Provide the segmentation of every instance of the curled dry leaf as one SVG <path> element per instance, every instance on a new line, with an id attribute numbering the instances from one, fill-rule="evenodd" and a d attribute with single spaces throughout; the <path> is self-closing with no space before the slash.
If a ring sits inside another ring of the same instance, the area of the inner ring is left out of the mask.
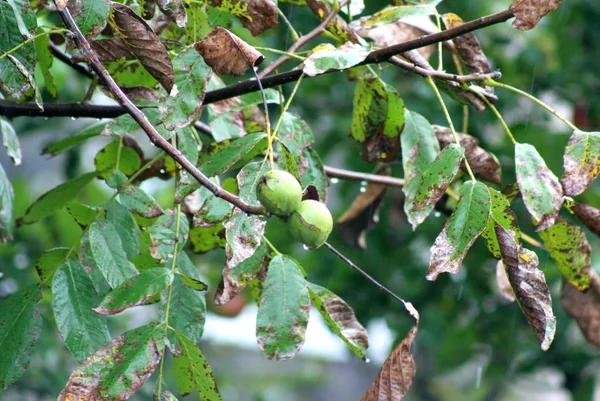
<path id="1" fill-rule="evenodd" d="M 510 7 L 516 18 L 513 23 L 513 27 L 519 30 L 529 30 L 534 28 L 543 16 L 557 9 L 560 4 L 561 0 L 514 0 Z"/>
<path id="2" fill-rule="evenodd" d="M 514 292 L 512 288 L 503 262 L 499 260 L 496 265 L 496 282 L 498 286 L 499 293 L 507 300 L 513 303 L 516 299 Z"/>
<path id="3" fill-rule="evenodd" d="M 565 311 L 574 318 L 579 326 L 582 333 L 588 342 L 600 348 L 600 279 L 596 273 L 592 270 L 591 275 L 591 285 L 588 291 L 582 292 L 563 278 L 563 284 L 561 292 L 561 304 Z"/>
<path id="4" fill-rule="evenodd" d="M 122 58 L 129 60 L 135 59 L 135 57 L 132 53 L 127 45 L 121 38 L 113 37 L 114 38 L 94 40 L 90 42 L 90 44 L 100 62 L 104 63 L 109 62 L 116 61 Z M 72 59 L 80 61 L 86 61 L 85 54 L 80 50 L 79 50 L 73 54 Z"/>
<path id="5" fill-rule="evenodd" d="M 249 30 L 253 36 L 257 36 L 271 28 L 278 23 L 278 13 L 279 13 L 277 5 L 273 0 L 247 0 L 247 12 L 248 16 L 239 16 L 243 26 Z"/>
<path id="6" fill-rule="evenodd" d="M 509 281 L 516 296 L 518 302 L 529 324 L 533 329 L 544 351 L 548 349 L 553 341 L 556 329 L 556 319 L 552 310 L 552 304 L 550 292 L 543 272 L 538 269 L 539 261 L 537 255 L 533 252 L 520 246 L 515 240 L 515 232 L 496 224 L 496 233 Z"/>
<path id="7" fill-rule="evenodd" d="M 174 83 L 174 71 L 168 51 L 149 25 L 129 7 L 112 1 L 111 6 L 113 10 L 111 18 L 121 37 L 131 51 L 149 73 L 170 93 Z"/>
<path id="8" fill-rule="evenodd" d="M 382 367 L 378 375 L 361 399 L 361 401 L 400 401 L 408 391 L 414 378 L 416 370 L 416 365 L 410 350 L 411 346 L 417 335 L 419 319 L 419 314 L 410 303 L 404 303 L 406 308 L 415 320 L 415 323 L 407 335 L 397 347 L 392 352 Z"/>
<path id="9" fill-rule="evenodd" d="M 226 75 L 239 76 L 244 74 L 248 68 L 254 67 L 260 64 L 264 59 L 263 55 L 236 35 L 221 27 L 217 26 L 214 30 L 209 33 L 204 39 L 194 45 L 197 52 L 201 54 L 205 61 L 214 71 L 217 75 Z"/>
<path id="10" fill-rule="evenodd" d="M 485 150 L 479 146 L 479 139 L 464 133 L 457 133 L 461 145 L 465 150 L 465 157 L 473 172 L 477 177 L 495 184 L 501 185 L 501 167 L 499 162 L 495 155 Z M 449 128 L 436 125 L 432 125 L 434 131 L 442 149 L 455 142 L 451 131 Z M 467 171 L 464 162 L 460 165 L 462 170 Z"/>
<path id="11" fill-rule="evenodd" d="M 571 136 L 565 150 L 564 157 L 564 174 L 561 179 L 561 183 L 565 193 L 568 196 L 575 196 L 584 192 L 592 183 L 600 173 L 600 132 L 583 132 L 576 129 Z"/>
<path id="12" fill-rule="evenodd" d="M 573 208 L 573 212 L 578 219 L 583 222 L 586 227 L 597 236 L 600 237 L 600 210 L 591 206 L 584 204 L 576 204 Z"/>

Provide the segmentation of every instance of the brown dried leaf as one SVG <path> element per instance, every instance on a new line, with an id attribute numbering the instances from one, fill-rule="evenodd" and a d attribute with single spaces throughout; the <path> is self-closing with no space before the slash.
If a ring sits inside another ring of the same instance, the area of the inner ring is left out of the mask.
<path id="1" fill-rule="evenodd" d="M 514 0 L 510 7 L 516 18 L 513 23 L 513 27 L 519 30 L 524 30 L 522 31 L 533 29 L 538 23 L 543 16 L 557 9 L 560 4 L 561 0 Z"/>
<path id="2" fill-rule="evenodd" d="M 358 39 L 356 33 L 342 17 L 338 15 L 336 15 L 327 26 L 327 30 L 335 36 L 340 44 L 347 42 L 357 43 Z M 307 5 L 320 21 L 323 21 L 332 11 L 331 7 L 326 1 L 316 0 L 306 0 Z"/>
<path id="3" fill-rule="evenodd" d="M 181 28 L 185 27 L 187 23 L 187 15 L 182 0 L 157 0 L 157 3 L 161 12 L 171 20 L 175 21 L 176 25 Z"/>
<path id="4" fill-rule="evenodd" d="M 563 279 L 563 284 L 561 292 L 561 304 L 565 311 L 574 318 L 577 322 L 583 335 L 584 335 L 588 342 L 600 348 L 600 279 L 596 273 L 592 270 L 591 275 L 591 287 L 583 293 L 565 279 Z"/>
<path id="5" fill-rule="evenodd" d="M 264 56 L 259 52 L 240 38 L 222 27 L 218 26 L 203 39 L 194 45 L 197 52 L 201 54 L 205 61 L 214 71 L 217 75 L 226 75 L 239 76 L 244 74 L 248 68 L 254 67 L 258 65 L 264 60 Z"/>
<path id="6" fill-rule="evenodd" d="M 143 86 L 137 86 L 128 88 L 122 87 L 121 89 L 130 100 L 141 102 L 141 101 L 148 102 L 157 102 L 159 99 L 159 94 L 156 90 Z M 101 87 L 99 88 L 106 96 L 114 98 L 114 94 L 106 87 Z"/>
<path id="7" fill-rule="evenodd" d="M 517 301 L 513 290 L 510 284 L 506 270 L 503 261 L 499 260 L 496 266 L 496 280 L 498 287 L 499 293 L 507 300 L 511 302 Z"/>
<path id="8" fill-rule="evenodd" d="M 135 59 L 135 57 L 125 42 L 121 38 L 115 37 L 114 38 L 94 40 L 89 43 L 96 54 L 100 62 L 105 63 L 119 60 L 122 58 L 129 60 Z M 79 61 L 86 61 L 86 55 L 80 50 L 79 50 L 72 55 L 73 59 Z"/>
<path id="9" fill-rule="evenodd" d="M 405 303 L 405 306 L 409 312 L 415 319 L 415 323 L 407 335 L 397 347 L 392 352 L 382 367 L 378 375 L 361 399 L 361 401 L 400 401 L 408 391 L 412 383 L 416 371 L 416 367 L 414 359 L 410 351 L 410 348 L 417 334 L 419 319 L 419 314 L 410 303 Z"/>
<path id="10" fill-rule="evenodd" d="M 481 48 L 478 40 L 474 33 L 468 33 L 452 39 L 454 43 L 461 59 L 471 73 L 483 73 L 483 74 L 492 72 L 490 65 L 487 58 Z M 447 29 L 453 28 L 463 24 L 462 19 L 457 15 L 453 13 L 443 14 L 442 17 Z M 491 87 L 488 91 L 493 89 Z"/>
<path id="11" fill-rule="evenodd" d="M 542 350 L 546 351 L 553 341 L 556 329 L 556 319 L 553 313 L 550 291 L 545 280 L 544 273 L 538 269 L 539 262 L 537 255 L 533 252 L 520 246 L 515 240 L 515 233 L 496 224 L 496 233 L 509 281 L 516 296 L 518 302 L 529 324 L 533 329 L 541 345 Z"/>
<path id="12" fill-rule="evenodd" d="M 111 6 L 113 10 L 111 18 L 121 37 L 124 41 L 131 51 L 144 67 L 169 93 L 174 85 L 174 73 L 172 63 L 168 51 L 149 25 L 129 7 L 112 1 Z"/>
<path id="13" fill-rule="evenodd" d="M 457 133 L 461 145 L 465 150 L 465 157 L 476 177 L 480 178 L 498 185 L 501 185 L 501 167 L 496 156 L 480 147 L 478 139 L 465 133 Z M 442 150 L 451 143 L 455 143 L 451 130 L 448 128 L 436 125 L 431 125 L 440 144 Z M 466 171 L 465 163 L 461 163 L 461 170 Z"/>
<path id="14" fill-rule="evenodd" d="M 257 36 L 269 29 L 278 24 L 278 6 L 271 0 L 247 0 L 248 6 L 247 12 L 250 17 L 239 17 L 243 25 L 250 31 L 253 36 Z"/>
<path id="15" fill-rule="evenodd" d="M 584 204 L 576 204 L 573 208 L 573 212 L 578 219 L 593 233 L 600 238 L 600 210 L 591 206 Z"/>

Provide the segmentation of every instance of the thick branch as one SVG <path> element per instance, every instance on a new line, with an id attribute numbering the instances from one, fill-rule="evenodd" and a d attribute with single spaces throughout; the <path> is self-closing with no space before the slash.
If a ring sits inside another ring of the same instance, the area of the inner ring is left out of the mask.
<path id="1" fill-rule="evenodd" d="M 86 56 L 86 59 L 89 63 L 91 67 L 105 83 L 121 105 L 134 119 L 146 133 L 153 144 L 160 147 L 175 160 L 196 179 L 216 196 L 225 200 L 247 213 L 254 214 L 260 214 L 264 213 L 264 208 L 247 204 L 240 198 L 226 191 L 211 181 L 176 148 L 158 133 L 140 109 L 135 106 L 123 92 L 116 83 L 108 72 L 103 66 L 96 56 L 87 40 L 82 34 L 75 22 L 68 9 L 66 8 L 59 12 L 66 26 L 74 34 L 74 38 L 77 44 Z"/>

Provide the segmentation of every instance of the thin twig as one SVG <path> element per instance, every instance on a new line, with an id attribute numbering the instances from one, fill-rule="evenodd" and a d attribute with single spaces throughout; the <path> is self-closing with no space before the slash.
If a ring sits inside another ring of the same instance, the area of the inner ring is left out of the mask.
<path id="1" fill-rule="evenodd" d="M 424 77 L 436 78 L 448 81 L 462 82 L 483 81 L 489 79 L 498 79 L 502 76 L 500 72 L 494 72 L 486 74 L 482 74 L 478 73 L 466 75 L 459 75 L 446 73 L 441 71 L 425 69 L 410 62 L 403 60 L 395 56 L 389 59 L 388 62 L 399 67 L 416 73 Z"/>
<path id="2" fill-rule="evenodd" d="M 375 174 L 363 173 L 348 170 L 340 169 L 328 166 L 324 166 L 324 171 L 327 176 L 331 177 L 344 179 L 351 180 L 371 182 L 390 186 L 399 187 L 403 187 L 405 183 L 403 179 L 380 175 Z"/>
<path id="3" fill-rule="evenodd" d="M 323 245 L 327 248 L 339 258 L 347 264 L 353 269 L 359 273 L 381 290 L 385 292 L 404 305 L 408 303 L 407 302 L 390 290 L 367 273 L 355 264 L 349 259 L 330 244 L 326 242 Z"/>
<path id="4" fill-rule="evenodd" d="M 162 149 L 168 154 L 204 186 L 208 189 L 216 196 L 225 200 L 249 214 L 264 214 L 264 208 L 248 204 L 238 197 L 225 190 L 211 181 L 178 150 L 159 134 L 144 114 L 122 91 L 98 59 L 86 38 L 84 37 L 67 8 L 58 11 L 66 26 L 74 34 L 74 38 L 78 46 L 83 52 L 92 69 L 99 75 L 119 102 L 146 133 L 152 143 Z"/>
<path id="5" fill-rule="evenodd" d="M 94 78 L 95 76 L 94 72 L 92 71 L 85 65 L 73 60 L 71 56 L 65 53 L 57 46 L 50 42 L 50 49 L 53 55 L 58 59 L 68 65 L 75 70 L 88 77 L 89 78 Z"/>

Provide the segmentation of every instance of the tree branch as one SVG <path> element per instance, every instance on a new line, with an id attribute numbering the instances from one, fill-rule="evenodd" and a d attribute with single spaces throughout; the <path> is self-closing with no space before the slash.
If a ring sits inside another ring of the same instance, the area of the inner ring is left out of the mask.
<path id="1" fill-rule="evenodd" d="M 85 55 L 87 60 L 92 68 L 104 82 L 117 99 L 120 104 L 134 119 L 146 133 L 152 143 L 162 149 L 181 165 L 181 167 L 187 171 L 216 196 L 225 200 L 249 214 L 262 214 L 265 212 L 264 208 L 247 204 L 243 200 L 220 187 L 211 181 L 176 148 L 171 145 L 167 140 L 160 135 L 140 109 L 136 107 L 122 91 L 98 59 L 86 38 L 84 37 L 67 8 L 61 9 L 57 6 L 60 15 L 68 29 L 74 34 L 74 40 Z"/>
<path id="2" fill-rule="evenodd" d="M 364 173 L 357 172 L 348 170 L 340 169 L 328 166 L 324 166 L 324 170 L 326 174 L 330 177 L 345 179 L 349 180 L 364 181 L 387 185 L 389 186 L 402 187 L 404 186 L 404 180 L 402 179 L 386 176 L 374 174 Z"/>
<path id="3" fill-rule="evenodd" d="M 389 47 L 371 52 L 361 65 L 377 63 L 386 61 L 395 55 L 457 37 L 470 32 L 492 25 L 504 22 L 514 16 L 512 10 L 507 10 L 477 19 L 447 30 L 427 35 Z M 44 106 L 43 112 L 34 104 L 18 103 L 0 99 L 0 115 L 11 117 L 23 116 L 36 117 L 48 117 L 61 116 L 107 118 L 112 118 L 128 112 L 125 108 L 112 108 L 113 106 L 94 106 L 80 107 L 70 104 L 55 105 L 49 104 Z M 203 104 L 209 104 L 260 90 L 257 79 L 250 79 L 213 91 L 207 92 Z M 264 88 L 271 88 L 299 80 L 303 70 L 297 69 L 261 79 L 261 83 Z M 74 66 L 79 64 L 60 59 Z M 455 80 L 453 74 L 447 74 Z M 93 115 L 84 113 L 91 112 Z"/>

